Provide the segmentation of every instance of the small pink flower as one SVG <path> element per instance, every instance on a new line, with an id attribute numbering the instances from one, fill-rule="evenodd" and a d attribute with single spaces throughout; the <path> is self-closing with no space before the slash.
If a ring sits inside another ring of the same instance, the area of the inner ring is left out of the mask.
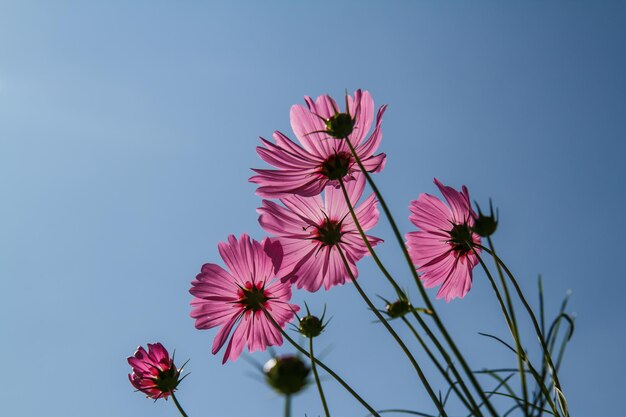
<path id="1" fill-rule="evenodd" d="M 315 102 L 309 97 L 304 97 L 308 108 L 298 105 L 292 106 L 290 116 L 292 128 L 302 147 L 298 145 L 278 131 L 273 134 L 275 144 L 261 138 L 265 147 L 257 147 L 257 152 L 263 160 L 278 169 L 253 169 L 258 174 L 250 178 L 251 182 L 258 184 L 257 195 L 268 198 L 276 198 L 291 194 L 295 194 L 308 197 L 320 194 L 326 185 L 338 187 L 341 177 L 346 182 L 353 179 L 355 174 L 361 170 L 352 157 L 346 139 L 354 146 L 357 154 L 368 172 L 379 172 L 384 168 L 386 154 L 373 155 L 382 140 L 381 123 L 386 106 L 382 106 L 378 111 L 375 128 L 367 140 L 364 140 L 372 125 L 374 113 L 374 102 L 369 92 L 357 90 L 353 97 L 346 96 L 346 113 L 339 113 L 336 102 L 327 95 L 319 96 Z"/>
<path id="2" fill-rule="evenodd" d="M 339 254 L 338 247 L 344 252 L 354 276 L 359 275 L 355 263 L 369 252 L 353 221 L 341 190 L 328 186 L 324 191 L 324 200 L 321 196 L 305 197 L 294 195 L 279 199 L 285 207 L 271 201 L 263 200 L 262 207 L 258 209 L 260 225 L 268 232 L 276 235 L 283 246 L 284 256 L 281 274 L 285 273 L 283 280 L 290 280 L 298 286 L 314 293 L 323 285 L 327 290 L 333 286 L 344 284 L 346 280 L 350 280 L 350 276 Z M 355 207 L 355 213 L 364 231 L 373 228 L 378 221 L 379 216 L 374 195 L 370 195 L 363 203 Z M 363 176 L 359 175 L 356 180 L 346 184 L 346 188 L 353 206 L 358 202 L 362 195 L 365 183 Z M 372 247 L 383 240 L 368 235 Z"/>
<path id="3" fill-rule="evenodd" d="M 436 298 L 445 297 L 447 302 L 456 297 L 464 297 L 472 286 L 472 270 L 479 261 L 474 251 L 481 252 L 475 245 L 480 244 L 481 240 L 479 236 L 471 230 L 477 214 L 471 208 L 467 187 L 463 186 L 461 192 L 442 184 L 436 178 L 435 182 L 448 203 L 449 207 L 436 197 L 428 194 L 421 194 L 418 199 L 411 202 L 410 207 L 411 214 L 409 218 L 411 222 L 422 230 L 406 233 L 407 246 L 413 262 L 421 274 L 420 278 L 427 288 L 441 285 Z"/>
<path id="4" fill-rule="evenodd" d="M 221 326 L 214 340 L 211 353 L 216 354 L 226 342 L 233 328 L 235 329 L 228 343 L 223 360 L 224 364 L 228 359 L 233 360 L 238 358 L 246 344 L 249 351 L 264 350 L 267 346 L 282 345 L 282 336 L 266 316 L 263 310 L 268 311 L 276 322 L 283 328 L 292 320 L 299 307 L 288 302 L 291 298 L 291 286 L 274 279 L 280 267 L 283 255 L 280 243 L 266 238 L 262 243 L 250 239 L 248 235 L 242 234 L 238 241 L 232 234 L 228 238 L 228 242 L 219 242 L 218 249 L 228 271 L 215 264 L 205 263 L 193 283 L 190 292 L 193 296 L 191 317 L 196 320 L 195 325 L 196 329 L 209 329 L 217 326 Z"/>
<path id="5" fill-rule="evenodd" d="M 148 352 L 141 346 L 136 349 L 135 355 L 126 359 L 132 368 L 132 373 L 128 375 L 131 383 L 136 389 L 142 392 L 152 399 L 166 398 L 175 390 L 182 378 L 179 379 L 182 368 L 178 370 L 168 352 L 160 342 L 153 344 L 148 344 Z"/>

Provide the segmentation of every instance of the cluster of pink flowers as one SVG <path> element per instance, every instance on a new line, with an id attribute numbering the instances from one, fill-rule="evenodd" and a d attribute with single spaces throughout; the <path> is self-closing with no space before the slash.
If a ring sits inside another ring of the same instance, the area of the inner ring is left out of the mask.
<path id="1" fill-rule="evenodd" d="M 193 282 L 190 292 L 193 296 L 191 316 L 197 329 L 220 328 L 214 340 L 212 352 L 217 353 L 230 337 L 222 361 L 235 360 L 247 345 L 249 351 L 263 350 L 268 346 L 282 344 L 282 337 L 277 325 L 284 329 L 300 307 L 289 303 L 292 294 L 291 285 L 314 293 L 323 286 L 327 290 L 359 276 L 356 262 L 368 254 L 368 248 L 359 233 L 342 190 L 343 186 L 362 230 L 367 232 L 377 224 L 379 217 L 375 195 L 370 195 L 362 199 L 366 181 L 360 168 L 374 174 L 384 168 L 387 156 L 383 153 L 375 154 L 382 140 L 381 123 L 386 106 L 379 107 L 374 121 L 375 105 L 370 93 L 357 90 L 353 96 L 346 95 L 344 113 L 329 95 L 321 95 L 315 101 L 305 96 L 306 107 L 294 104 L 290 113 L 291 126 L 299 144 L 277 131 L 273 134 L 274 142 L 261 138 L 263 146 L 257 148 L 258 155 L 275 169 L 257 169 L 249 181 L 258 184 L 257 194 L 265 198 L 258 210 L 260 227 L 272 235 L 260 243 L 243 234 L 238 240 L 232 235 L 217 247 L 227 270 L 213 263 L 205 264 Z M 479 238 L 471 229 L 475 215 L 470 206 L 466 188 L 460 193 L 435 181 L 451 207 L 425 193 L 411 204 L 411 221 L 422 230 L 406 234 L 411 256 L 427 288 L 441 284 L 438 296 L 449 300 L 456 297 L 463 297 L 471 287 L 471 271 L 477 260 L 467 239 L 478 244 Z M 367 239 L 372 247 L 383 241 L 368 234 Z"/>
<path id="2" fill-rule="evenodd" d="M 315 293 L 323 286 L 327 290 L 358 277 L 357 262 L 369 253 L 350 212 L 351 206 L 362 231 L 368 231 L 377 224 L 379 217 L 376 198 L 373 194 L 363 198 L 366 183 L 361 167 L 370 173 L 382 171 L 387 155 L 376 153 L 382 139 L 381 124 L 386 105 L 378 109 L 374 125 L 374 102 L 369 92 L 358 90 L 352 96 L 346 95 L 345 112 L 339 112 L 337 103 L 325 94 L 314 100 L 305 96 L 306 107 L 294 104 L 290 113 L 291 124 L 299 145 L 277 130 L 273 135 L 275 144 L 262 138 L 263 146 L 256 148 L 259 156 L 276 169 L 255 169 L 256 174 L 249 181 L 258 184 L 257 194 L 264 198 L 258 211 L 260 226 L 272 236 L 259 242 L 242 233 L 238 240 L 233 234 L 217 246 L 226 268 L 210 263 L 204 264 L 189 290 L 193 296 L 191 316 L 197 329 L 219 328 L 211 348 L 214 355 L 226 344 L 223 362 L 237 359 L 245 347 L 251 352 L 282 344 L 283 338 L 277 326 L 283 330 L 299 310 L 299 306 L 290 303 L 293 286 Z M 449 206 L 427 193 L 411 203 L 411 220 L 420 230 L 406 234 L 408 249 L 426 287 L 441 285 L 437 298 L 445 297 L 446 301 L 466 295 L 472 285 L 472 269 L 478 261 L 474 247 L 481 239 L 471 230 L 476 216 L 471 208 L 466 187 L 459 192 L 436 181 Z M 135 370 L 130 376 L 132 384 L 152 398 L 167 397 L 174 387 L 171 378 L 179 375 L 161 344 L 153 344 L 146 353 L 141 347 L 129 361 Z M 383 241 L 379 238 L 366 235 L 371 247 Z M 168 381 L 170 390 L 164 388 L 164 381 Z"/>
<path id="3" fill-rule="evenodd" d="M 379 110 L 373 132 L 366 138 L 374 119 L 374 104 L 370 93 L 357 90 L 353 97 L 346 96 L 346 113 L 340 113 L 335 100 L 325 95 L 315 100 L 305 97 L 308 108 L 296 104 L 291 110 L 291 124 L 300 146 L 279 131 L 274 133 L 275 143 L 262 139 L 264 146 L 256 148 L 260 157 L 277 169 L 257 169 L 250 181 L 258 184 L 257 194 L 266 198 L 258 209 L 260 226 L 272 235 L 260 243 L 243 234 L 238 240 L 231 235 L 226 243 L 219 243 L 218 250 L 228 270 L 214 264 L 205 264 L 192 284 L 190 292 L 193 296 L 191 316 L 197 329 L 220 327 L 213 344 L 212 353 L 217 353 L 230 337 L 223 360 L 235 360 L 247 344 L 249 351 L 264 350 L 267 346 L 280 345 L 283 339 L 277 325 L 283 328 L 294 318 L 299 306 L 290 303 L 292 285 L 313 292 L 323 287 L 327 290 L 358 276 L 356 262 L 367 254 L 367 249 L 350 214 L 349 207 L 339 186 L 343 182 L 361 227 L 366 231 L 375 226 L 379 217 L 376 199 L 372 194 L 360 202 L 366 183 L 345 141 L 352 143 L 367 171 L 376 172 L 384 168 L 385 154 L 374 155 L 382 138 L 381 124 L 385 106 Z M 382 240 L 369 235 L 370 244 L 375 245 Z M 349 271 L 340 256 L 340 250 L 345 254 Z"/>
<path id="4" fill-rule="evenodd" d="M 256 193 L 262 200 L 257 210 L 259 226 L 269 235 L 258 241 L 244 233 L 237 237 L 231 234 L 217 246 L 223 264 L 205 263 L 191 285 L 191 315 L 197 329 L 217 329 L 211 350 L 214 355 L 223 350 L 222 364 L 236 360 L 247 347 L 248 353 L 283 344 L 285 338 L 312 361 L 310 368 L 296 355 L 276 356 L 264 366 L 265 380 L 284 397 L 288 416 L 291 397 L 307 386 L 309 372 L 313 373 L 326 417 L 330 415 L 317 368 L 323 368 L 373 415 L 380 415 L 340 377 L 313 354 L 313 339 L 325 331 L 324 314 L 319 318 L 311 314 L 305 302 L 306 316 L 298 317 L 299 306 L 291 302 L 293 287 L 312 292 L 350 283 L 405 353 L 441 416 L 446 416 L 445 403 L 436 393 L 418 362 L 388 320 L 402 318 L 425 349 L 424 342 L 405 316 L 411 312 L 441 355 L 442 362 L 430 351 L 428 355 L 457 396 L 472 415 L 482 415 L 479 409 L 484 405 L 492 415 L 498 415 L 488 399 L 501 385 L 491 392 L 484 391 L 440 320 L 424 288 L 438 287 L 437 298 L 447 301 L 465 297 L 472 287 L 474 266 L 481 264 L 496 294 L 514 342 L 517 358 L 523 399 L 505 394 L 518 402 L 506 414 L 527 404 L 526 368 L 533 370 L 520 340 L 506 278 L 511 282 L 531 319 L 542 347 L 542 375 L 531 373 L 537 383 L 537 393 L 549 393 L 542 398 L 535 393 L 532 406 L 542 411 L 548 403 L 553 414 L 569 417 L 565 400 L 551 355 L 557 331 L 551 336 L 553 327 L 564 317 L 561 311 L 545 336 L 514 277 L 494 253 L 491 239 L 484 248 L 480 239 L 494 233 L 499 223 L 490 201 L 490 216 L 472 209 L 467 188 L 455 189 L 433 179 L 444 199 L 425 193 L 409 204 L 409 220 L 417 229 L 401 235 L 372 177 L 384 169 L 387 156 L 377 152 L 382 140 L 382 120 L 386 105 L 376 110 L 370 92 L 358 90 L 346 96 L 344 110 L 328 95 L 305 99 L 306 106 L 293 105 L 289 115 L 296 142 L 277 130 L 272 141 L 261 138 L 257 153 L 271 168 L 255 169 L 249 181 L 257 185 Z M 128 361 L 132 368 L 129 378 L 132 385 L 151 399 L 171 398 L 183 417 L 188 417 L 177 400 L 175 392 L 182 378 L 167 350 L 158 342 L 138 349 Z M 369 234 L 379 221 L 379 203 L 385 213 L 427 308 L 416 308 L 374 252 L 384 240 Z M 372 255 L 378 267 L 396 291 L 398 300 L 386 302 L 385 310 L 379 310 L 361 287 L 357 263 L 367 255 Z M 481 249 L 493 258 L 503 273 L 501 283 L 506 299 L 505 303 L 489 269 L 481 259 Z M 419 317 L 420 313 L 433 316 L 437 331 L 444 339 L 455 357 L 448 355 L 438 338 Z M 295 318 L 299 321 L 293 327 L 310 342 L 306 351 L 284 331 Z M 467 382 L 454 364 L 457 359 L 466 374 Z M 545 386 L 548 372 L 553 376 L 551 385 Z M 555 401 L 548 396 L 552 386 L 555 393 Z M 364 193 L 368 183 L 375 193 Z M 574 321 L 568 320 L 571 335 Z M 472 398 L 473 390 L 482 398 Z"/>

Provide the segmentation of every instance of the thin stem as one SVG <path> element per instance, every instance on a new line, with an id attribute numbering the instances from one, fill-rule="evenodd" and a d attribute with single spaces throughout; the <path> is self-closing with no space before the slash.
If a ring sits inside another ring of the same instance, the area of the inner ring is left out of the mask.
<path id="1" fill-rule="evenodd" d="M 393 287 L 399 297 L 405 300 L 406 296 L 395 280 L 389 273 L 382 263 L 380 259 L 373 249 L 357 217 L 342 178 L 340 178 L 339 181 L 346 203 L 348 206 L 351 217 L 361 237 L 368 249 L 370 254 L 381 271 Z"/>
<path id="2" fill-rule="evenodd" d="M 183 409 L 177 399 L 173 391 L 170 391 L 171 396 L 178 410 L 183 417 L 188 417 L 188 416 Z"/>
<path id="3" fill-rule="evenodd" d="M 497 373 L 493 372 L 488 374 L 493 377 L 495 379 L 500 383 L 505 383 L 501 386 L 504 386 L 504 388 L 511 396 L 515 397 L 515 392 L 504 378 L 500 377 Z M 516 398 L 515 399 L 516 403 L 519 408 L 523 407 L 520 400 Z M 517 368 L 513 371 L 517 372 Z"/>
<path id="4" fill-rule="evenodd" d="M 508 383 L 508 380 L 514 375 L 513 373 L 504 378 L 500 378 L 497 374 L 496 377 L 498 378 L 499 382 L 497 386 L 491 391 L 493 392 L 491 393 L 496 392 L 501 388 L 499 387 L 505 386 L 505 390 L 508 385 L 509 387 L 508 389 L 512 392 Z M 488 397 L 490 397 L 494 394 L 488 394 Z M 467 417 L 471 417 L 471 414 L 470 416 Z"/>
<path id="5" fill-rule="evenodd" d="M 521 345 L 521 341 L 513 304 L 509 292 L 505 277 L 499 264 L 495 262 L 497 270 L 504 292 L 509 314 L 510 328 L 513 337 L 515 341 L 518 352 L 523 352 Z M 522 387 L 522 391 L 524 412 L 527 417 L 531 414 L 528 407 L 528 391 L 525 372 L 523 372 L 523 358 L 518 354 L 518 366 L 520 370 L 520 382 Z M 495 252 L 494 246 L 490 236 L 487 236 L 488 244 L 494 254 Z M 482 266 L 486 271 L 486 267 L 481 259 Z M 496 290 L 495 284 L 492 282 L 492 286 L 494 286 L 494 290 Z M 493 277 L 489 279 L 493 281 Z M 475 253 L 477 252 L 473 249 Z"/>
<path id="6" fill-rule="evenodd" d="M 291 415 L 291 395 L 286 393 L 285 398 L 284 417 L 290 417 Z"/>
<path id="7" fill-rule="evenodd" d="M 568 301 L 567 295 L 560 308 L 559 314 L 551 326 L 550 329 L 546 335 L 546 341 L 549 350 L 553 355 L 561 321 L 559 318 L 564 314 Z M 541 391 L 536 393 L 533 403 L 539 402 L 539 409 L 537 417 L 541 417 L 543 407 L 545 403 L 545 399 L 540 395 Z M 556 363 L 556 370 L 558 372 L 564 351 L 565 346 L 570 336 L 566 336 L 563 340 L 559 354 Z M 542 364 L 541 376 L 541 380 L 545 381 L 547 370 L 546 363 L 545 360 Z M 545 334 L 545 325 L 542 320 L 542 333 Z"/>
<path id="8" fill-rule="evenodd" d="M 463 403 L 473 414 L 474 410 L 465 398 L 459 391 L 457 387 L 441 364 L 439 362 L 430 349 L 425 343 L 415 328 L 408 320 L 406 317 L 402 316 L 401 318 L 403 322 L 407 325 L 421 346 L 451 387 Z"/>
<path id="9" fill-rule="evenodd" d="M 529 416 L 528 401 L 528 394 L 526 378 L 526 374 L 524 371 L 524 363 L 527 359 L 522 348 L 516 324 L 514 322 L 510 314 L 512 311 L 507 312 L 503 299 L 492 275 L 481 257 L 473 246 L 471 246 L 473 252 L 479 261 L 489 280 L 498 300 L 506 322 L 514 340 L 516 347 L 517 358 L 523 398 L 523 408 L 525 416 Z M 510 311 L 512 307 L 510 297 L 508 297 L 507 302 Z M 507 295 L 508 296 L 508 291 L 506 291 Z"/>
<path id="10" fill-rule="evenodd" d="M 309 349 L 311 360 L 311 366 L 319 393 L 326 417 L 330 417 L 330 415 L 325 397 L 319 377 L 317 370 L 316 365 L 314 358 L 313 342 L 313 337 L 309 337 Z"/>
<path id="11" fill-rule="evenodd" d="M 480 384 L 472 373 L 470 368 L 440 319 L 435 309 L 426 292 L 414 266 L 398 227 L 383 197 L 359 158 L 354 147 L 348 139 L 344 139 L 348 145 L 352 155 L 380 203 L 400 247 L 421 295 L 428 308 L 433 312 L 432 316 L 438 328 L 446 340 L 448 344 L 457 358 L 467 376 L 485 404 L 490 413 L 494 417 L 499 417 L 497 412 L 485 394 Z"/>
<path id="12" fill-rule="evenodd" d="M 341 257 L 347 272 L 349 273 L 352 283 L 368 306 L 377 317 L 399 345 L 409 360 L 416 371 L 418 376 L 441 415 L 443 417 L 447 417 L 447 414 L 437 396 L 431 387 L 425 375 L 417 362 L 402 340 L 385 319 L 368 297 L 358 283 L 356 278 L 352 272 L 349 264 L 341 248 L 338 244 L 336 247 Z"/>
<path id="13" fill-rule="evenodd" d="M 375 417 L 381 417 L 378 413 L 340 377 L 330 368 L 317 358 L 311 356 L 307 350 L 303 348 L 290 337 L 265 308 L 262 308 L 266 316 L 274 326 L 289 342 L 293 346 L 301 353 L 312 360 L 329 374 L 338 382 L 365 408 Z"/>
<path id="14" fill-rule="evenodd" d="M 530 371 L 538 385 L 544 394 L 549 396 L 547 389 L 543 383 L 542 377 L 538 374 L 525 354 L 521 349 L 521 347 L 516 338 L 516 347 L 514 348 L 495 336 L 485 335 L 493 338 L 502 343 L 515 353 L 518 359 L 518 363 L 523 360 L 520 365 L 519 372 L 524 374 L 523 380 L 523 388 L 525 388 L 526 380 L 523 363 L 527 364 Z M 475 254 L 480 262 L 495 290 L 502 309 L 505 309 L 501 297 L 497 291 L 494 280 L 481 257 L 477 253 L 473 248 Z M 527 398 L 524 398 L 521 404 L 525 414 L 529 412 L 528 409 L 529 403 Z M 556 409 L 553 403 L 551 404 L 556 416 Z"/>
<path id="15" fill-rule="evenodd" d="M 402 299 L 406 299 L 406 296 L 397 283 L 385 267 L 371 245 L 360 224 L 348 195 L 345 185 L 341 177 L 339 181 L 344 197 L 354 223 L 370 254 L 380 270 L 393 287 L 398 295 Z M 439 350 L 471 404 L 467 409 L 471 411 L 476 410 L 479 416 L 483 415 L 468 389 L 464 381 L 447 353 L 439 341 L 416 311 L 411 309 L 412 313 L 418 322 Z M 463 401 L 463 399 L 455 389 L 455 391 Z"/>
<path id="16" fill-rule="evenodd" d="M 557 390 L 557 395 L 561 397 L 564 402 L 565 400 L 556 369 L 552 360 L 550 353 L 539 324 L 533 311 L 526 299 L 517 281 L 511 272 L 501 259 L 493 252 L 487 248 L 479 246 L 493 257 L 496 262 L 500 264 L 513 284 L 518 296 L 522 302 L 533 324 L 534 328 L 543 350 L 545 359 L 548 364 L 554 382 L 555 390 Z M 569 413 L 567 409 L 566 403 L 563 404 L 562 410 L 565 417 L 569 417 Z"/>
<path id="17" fill-rule="evenodd" d="M 464 392 L 472 406 L 469 410 L 476 413 L 477 417 L 483 416 L 482 412 L 475 401 L 468 388 L 457 369 L 450 356 L 446 350 L 420 315 L 413 309 L 411 312 L 422 328 L 433 342 L 443 357 L 446 363 Z"/>

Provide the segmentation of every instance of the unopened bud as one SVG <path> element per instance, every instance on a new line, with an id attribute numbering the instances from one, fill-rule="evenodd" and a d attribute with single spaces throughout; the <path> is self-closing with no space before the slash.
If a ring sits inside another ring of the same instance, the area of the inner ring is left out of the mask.
<path id="1" fill-rule="evenodd" d="M 472 228 L 472 231 L 482 237 L 487 237 L 492 235 L 496 231 L 498 223 L 498 215 L 494 213 L 493 206 L 490 198 L 490 214 L 488 215 L 483 214 L 480 208 L 476 202 L 476 206 L 478 211 L 478 216 L 476 219 Z"/>
<path id="2" fill-rule="evenodd" d="M 410 303 L 406 300 L 402 298 L 394 302 L 386 304 L 386 310 L 388 315 L 392 318 L 399 318 L 407 314 L 410 310 Z"/>
<path id="3" fill-rule="evenodd" d="M 323 331 L 324 327 L 323 322 L 317 317 L 312 315 L 308 315 L 301 318 L 299 324 L 298 329 L 300 333 L 306 337 L 311 338 L 318 336 Z"/>
<path id="4" fill-rule="evenodd" d="M 292 395 L 302 390 L 308 383 L 308 377 L 310 369 L 298 356 L 292 355 L 285 355 L 272 358 L 266 363 L 263 368 L 268 384 L 278 392 L 285 395 Z"/>
<path id="5" fill-rule="evenodd" d="M 337 139 L 344 139 L 348 137 L 352 132 L 354 128 L 355 121 L 350 114 L 346 113 L 337 113 L 325 122 L 326 126 L 326 133 L 333 137 Z"/>

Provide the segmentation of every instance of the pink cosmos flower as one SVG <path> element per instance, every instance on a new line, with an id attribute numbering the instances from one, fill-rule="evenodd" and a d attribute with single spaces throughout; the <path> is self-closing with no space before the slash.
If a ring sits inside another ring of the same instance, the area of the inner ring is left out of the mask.
<path id="1" fill-rule="evenodd" d="M 463 298 L 470 289 L 472 284 L 472 270 L 479 261 L 473 250 L 480 252 L 475 246 L 481 243 L 480 237 L 472 231 L 476 215 L 471 207 L 467 188 L 463 186 L 461 192 L 447 186 L 434 179 L 435 183 L 438 187 L 448 203 L 449 207 L 436 197 L 428 194 L 421 194 L 418 199 L 411 202 L 410 207 L 411 214 L 409 218 L 411 222 L 422 230 L 410 232 L 406 235 L 408 250 L 413 262 L 421 274 L 420 278 L 427 288 L 441 285 L 436 298 L 445 297 L 447 302 L 457 297 Z"/>
<path id="2" fill-rule="evenodd" d="M 126 360 L 132 368 L 132 373 L 128 375 L 131 384 L 138 390 L 142 392 L 152 399 L 167 398 L 176 388 L 180 381 L 179 377 L 182 369 L 177 369 L 170 357 L 168 352 L 161 343 L 148 344 L 148 352 L 142 346 L 138 347 L 134 355 Z"/>
<path id="3" fill-rule="evenodd" d="M 374 155 L 382 139 L 381 124 L 386 106 L 382 106 L 378 111 L 374 130 L 368 138 L 364 140 L 372 125 L 374 109 L 374 102 L 369 92 L 357 90 L 353 96 L 346 95 L 346 113 L 340 113 L 335 101 L 327 95 L 320 95 L 315 102 L 309 97 L 304 97 L 308 108 L 298 105 L 292 106 L 290 116 L 292 128 L 301 146 L 295 143 L 283 134 L 277 131 L 273 136 L 276 144 L 261 138 L 265 147 L 257 147 L 257 152 L 263 160 L 278 169 L 253 169 L 258 174 L 250 178 L 251 182 L 258 184 L 257 195 L 268 198 L 278 198 L 288 194 L 295 194 L 308 197 L 320 194 L 326 185 L 339 186 L 338 180 L 342 178 L 348 183 L 360 169 L 352 157 L 346 139 L 354 146 L 357 154 L 368 172 L 378 172 L 383 169 L 386 158 L 385 154 Z"/>
<path id="4" fill-rule="evenodd" d="M 283 328 L 292 320 L 299 307 L 288 303 L 291 297 L 291 286 L 274 279 L 280 267 L 283 256 L 281 243 L 266 238 L 260 243 L 251 239 L 248 235 L 242 234 L 238 241 L 232 234 L 228 238 L 228 242 L 219 243 L 218 250 L 228 269 L 209 263 L 203 265 L 200 273 L 192 283 L 190 292 L 193 296 L 191 317 L 196 320 L 195 325 L 196 329 L 206 329 L 221 326 L 214 340 L 211 353 L 216 354 L 225 343 L 233 328 L 235 329 L 228 343 L 223 360 L 224 364 L 228 359 L 233 360 L 238 358 L 246 344 L 249 351 L 264 350 L 267 346 L 282 345 L 282 336 L 266 316 L 263 310 L 267 311 L 278 324 Z"/>
<path id="5" fill-rule="evenodd" d="M 263 200 L 262 207 L 257 210 L 260 214 L 259 223 L 268 232 L 276 235 L 283 246 L 284 256 L 281 272 L 284 276 L 283 280 L 291 280 L 298 287 L 315 293 L 323 284 L 327 290 L 333 286 L 343 284 L 351 279 L 337 248 L 341 248 L 347 259 L 354 277 L 359 274 L 355 263 L 369 252 L 354 223 L 341 190 L 328 186 L 324 191 L 324 199 L 319 195 L 311 197 L 303 197 L 295 195 L 284 197 L 280 199 L 284 207 L 272 201 Z M 374 195 L 370 195 L 363 203 L 355 207 L 355 213 L 364 231 L 371 229 L 378 221 L 379 216 Z M 356 180 L 345 185 L 353 207 L 362 196 L 365 183 L 363 175 L 359 175 Z M 369 242 L 373 246 L 383 240 L 368 235 Z"/>

